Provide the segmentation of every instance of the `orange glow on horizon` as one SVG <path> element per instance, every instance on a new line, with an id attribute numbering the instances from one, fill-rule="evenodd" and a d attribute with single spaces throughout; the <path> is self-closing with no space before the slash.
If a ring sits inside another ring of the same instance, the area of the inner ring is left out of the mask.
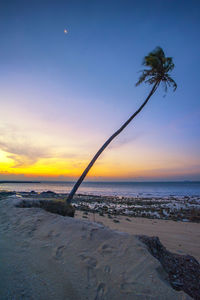
<path id="1" fill-rule="evenodd" d="M 116 180 L 134 178 L 141 178 L 145 177 L 149 180 L 156 178 L 163 177 L 170 178 L 170 176 L 183 176 L 189 174 L 194 175 L 196 170 L 190 170 L 190 172 L 180 167 L 177 162 L 171 161 L 167 161 L 167 166 L 161 163 L 161 159 L 155 158 L 150 161 L 147 160 L 143 154 L 135 155 L 134 160 L 130 161 L 125 152 L 120 159 L 119 152 L 113 151 L 108 152 L 108 153 L 97 161 L 90 171 L 87 176 L 88 179 L 99 179 L 103 178 Z M 76 178 L 80 176 L 89 162 L 89 160 L 77 158 L 60 158 L 58 157 L 42 158 L 31 164 L 23 162 L 23 157 L 18 161 L 10 154 L 4 151 L 0 151 L 0 175 L 7 175 L 22 176 L 30 178 L 31 177 L 35 178 L 40 177 L 47 179 L 63 177 L 61 178 Z"/>

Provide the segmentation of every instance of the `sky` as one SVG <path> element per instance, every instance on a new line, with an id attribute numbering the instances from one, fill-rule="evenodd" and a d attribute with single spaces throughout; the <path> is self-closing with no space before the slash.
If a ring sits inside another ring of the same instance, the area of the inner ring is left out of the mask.
<path id="1" fill-rule="evenodd" d="M 175 93 L 169 90 L 167 94 L 160 86 L 142 111 L 124 131 L 115 139 L 99 158 L 87 176 L 87 180 L 108 181 L 143 181 L 200 180 L 200 133 L 199 67 L 200 42 L 199 38 L 200 22 L 200 2 L 196 0 L 140 0 L 81 1 L 75 0 L 55 1 L 33 0 L 27 1 L 15 0 L 11 1 L 0 0 L 0 35 L 1 39 L 0 58 L 0 180 L 75 180 L 82 172 L 97 151 L 109 136 L 116 131 L 143 102 L 152 87 L 145 84 L 135 86 L 141 71 L 143 58 L 157 46 L 161 46 L 167 56 L 173 57 L 175 68 L 170 75 L 177 83 L 178 87 Z"/>

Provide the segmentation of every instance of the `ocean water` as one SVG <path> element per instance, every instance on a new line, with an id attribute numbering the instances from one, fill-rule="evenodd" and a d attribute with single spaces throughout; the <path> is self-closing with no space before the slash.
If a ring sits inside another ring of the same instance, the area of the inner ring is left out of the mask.
<path id="1" fill-rule="evenodd" d="M 115 196 L 138 197 L 168 197 L 173 196 L 177 197 L 190 196 L 200 196 L 200 182 L 83 182 L 76 193 L 83 194 L 95 195 L 110 196 Z M 42 182 L 38 183 L 34 182 L 32 183 L 0 183 L 0 190 L 5 190 L 21 192 L 25 191 L 29 192 L 33 190 L 37 192 L 48 191 L 53 191 L 57 193 L 68 193 L 73 186 L 74 182 Z"/>

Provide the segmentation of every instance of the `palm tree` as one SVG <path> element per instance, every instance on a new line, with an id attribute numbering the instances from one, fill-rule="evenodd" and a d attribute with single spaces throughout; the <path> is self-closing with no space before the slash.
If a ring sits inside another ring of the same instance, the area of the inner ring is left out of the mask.
<path id="1" fill-rule="evenodd" d="M 68 196 L 67 200 L 66 200 L 69 205 L 72 200 L 74 195 L 87 174 L 97 159 L 100 155 L 116 136 L 118 136 L 135 117 L 143 108 L 147 103 L 151 96 L 154 94 L 160 83 L 163 83 L 166 92 L 167 88 L 172 86 L 174 91 L 176 90 L 177 86 L 176 82 L 170 77 L 168 73 L 174 69 L 174 65 L 173 61 L 171 57 L 165 57 L 165 53 L 161 47 L 157 47 L 144 58 L 143 65 L 148 68 L 143 70 L 141 75 L 136 85 L 137 86 L 144 82 L 149 84 L 153 86 L 149 94 L 146 99 L 136 112 L 132 115 L 130 117 L 102 146 L 95 155 L 78 180 L 75 184 Z"/>

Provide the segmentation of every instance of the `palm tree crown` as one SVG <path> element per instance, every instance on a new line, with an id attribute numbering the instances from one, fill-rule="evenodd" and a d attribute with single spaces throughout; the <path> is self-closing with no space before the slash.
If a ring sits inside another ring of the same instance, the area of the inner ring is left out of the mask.
<path id="1" fill-rule="evenodd" d="M 144 69 L 136 85 L 137 86 L 143 82 L 150 84 L 154 84 L 156 83 L 159 85 L 161 81 L 164 85 L 165 91 L 167 91 L 167 88 L 172 86 L 174 91 L 176 90 L 177 86 L 176 82 L 169 76 L 168 72 L 171 72 L 174 68 L 174 64 L 172 58 L 173 57 L 165 57 L 165 53 L 161 47 L 157 47 L 144 58 L 143 65 L 149 68 L 150 69 Z"/>

